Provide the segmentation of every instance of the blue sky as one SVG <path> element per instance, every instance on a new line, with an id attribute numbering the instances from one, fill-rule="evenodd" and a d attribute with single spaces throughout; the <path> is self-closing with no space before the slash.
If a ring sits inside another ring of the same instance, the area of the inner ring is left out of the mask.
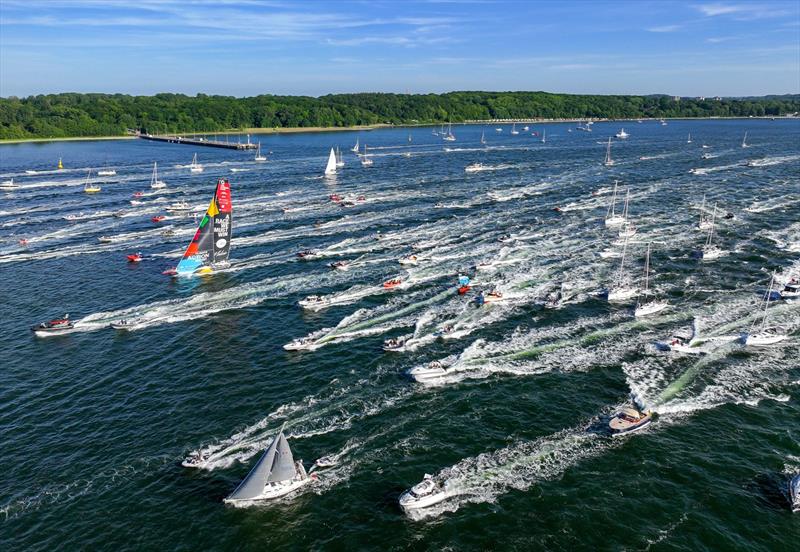
<path id="1" fill-rule="evenodd" d="M 422 93 L 458 90 L 540 90 L 576 93 L 663 93 L 690 96 L 726 96 L 800 92 L 800 1 L 610 1 L 372 0 L 368 1 L 174 0 L 0 0 L 0 96 L 72 91 L 147 94 L 159 92 L 205 93 L 243 96 L 264 93 L 319 95 L 338 92 L 383 91 Z"/>

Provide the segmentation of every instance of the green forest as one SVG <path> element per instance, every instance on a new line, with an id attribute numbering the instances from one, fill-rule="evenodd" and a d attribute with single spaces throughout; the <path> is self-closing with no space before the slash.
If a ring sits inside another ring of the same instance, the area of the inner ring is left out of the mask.
<path id="1" fill-rule="evenodd" d="M 315 127 L 342 127 L 355 125 L 392 124 L 458 123 L 467 120 L 542 118 L 554 119 L 601 118 L 780 116 L 800 111 L 800 95 L 768 96 L 757 98 L 727 99 L 674 98 L 670 96 L 575 95 L 538 92 L 475 92 L 465 91 L 440 94 L 402 94 L 380 93 L 338 94 L 318 97 L 261 95 L 243 98 L 199 94 L 194 96 L 166 93 L 149 96 L 68 93 L 32 96 L 25 98 L 0 98 L 0 139 L 79 137 L 122 135 L 132 129 L 154 134 L 184 132 L 213 132 L 248 128 Z"/>

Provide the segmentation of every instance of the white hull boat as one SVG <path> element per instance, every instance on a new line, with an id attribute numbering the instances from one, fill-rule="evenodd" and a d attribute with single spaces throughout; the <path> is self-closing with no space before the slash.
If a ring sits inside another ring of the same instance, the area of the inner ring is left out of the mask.
<path id="1" fill-rule="evenodd" d="M 747 334 L 745 338 L 745 345 L 750 346 L 767 346 L 775 344 L 785 340 L 789 336 L 777 334 L 762 333 L 760 334 Z"/>
<path id="2" fill-rule="evenodd" d="M 403 493 L 399 499 L 399 504 L 404 511 L 427 508 L 445 500 L 448 496 L 447 491 L 437 482 L 433 480 L 432 476 L 426 474 L 422 481 Z"/>
<path id="3" fill-rule="evenodd" d="M 438 380 L 448 374 L 447 368 L 437 361 L 435 361 L 423 366 L 419 366 L 411 369 L 408 373 L 414 380 L 420 383 L 427 383 Z"/>
<path id="4" fill-rule="evenodd" d="M 668 307 L 669 303 L 665 301 L 653 301 L 641 304 L 636 308 L 634 313 L 636 317 L 642 317 L 650 315 L 655 314 L 662 311 Z"/>
<path id="5" fill-rule="evenodd" d="M 790 500 L 792 511 L 796 513 L 800 512 L 800 474 L 796 474 L 790 481 L 789 486 L 789 492 Z"/>
<path id="6" fill-rule="evenodd" d="M 639 293 L 638 289 L 631 287 L 619 287 L 615 288 L 609 289 L 608 294 L 608 301 L 613 302 L 625 301 L 630 299 L 634 297 Z"/>

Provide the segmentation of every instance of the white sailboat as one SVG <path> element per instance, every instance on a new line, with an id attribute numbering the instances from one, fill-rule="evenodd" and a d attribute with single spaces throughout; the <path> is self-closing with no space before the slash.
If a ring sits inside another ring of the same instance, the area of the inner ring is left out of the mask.
<path id="1" fill-rule="evenodd" d="M 443 136 L 443 140 L 448 141 L 456 141 L 456 139 L 452 132 L 452 126 L 451 122 L 448 126 L 448 131 L 446 132 L 448 133 Z"/>
<path id="2" fill-rule="evenodd" d="M 607 149 L 605 158 L 603 164 L 605 166 L 613 166 L 615 163 L 611 156 L 611 137 L 609 137 L 607 145 Z"/>
<path id="3" fill-rule="evenodd" d="M 627 139 L 629 136 L 629 134 L 625 132 L 624 128 L 622 128 L 615 136 L 616 138 L 621 139 Z"/>
<path id="4" fill-rule="evenodd" d="M 623 224 L 625 220 L 622 216 L 615 214 L 615 206 L 617 194 L 618 185 L 618 181 L 616 179 L 614 182 L 614 187 L 611 202 L 605 220 L 605 225 L 609 227 L 619 226 Z"/>
<path id="5" fill-rule="evenodd" d="M 632 222 L 628 220 L 629 206 L 629 187 L 626 191 L 626 195 L 624 203 L 623 216 L 622 214 L 623 221 L 621 229 L 619 231 L 619 237 L 625 239 L 635 236 L 637 232 L 636 226 Z"/>
<path id="6" fill-rule="evenodd" d="M 691 134 L 689 132 L 687 140 L 687 144 L 691 144 L 692 142 Z"/>
<path id="7" fill-rule="evenodd" d="M 361 165 L 364 167 L 372 166 L 373 164 L 373 160 L 368 157 L 367 150 L 367 146 L 365 143 L 364 148 L 364 153 L 361 158 Z"/>
<path id="8" fill-rule="evenodd" d="M 193 157 L 192 161 L 189 167 L 191 173 L 199 173 L 204 171 L 202 170 L 204 170 L 202 165 L 198 163 L 197 159 L 197 155 L 196 152 L 193 156 Z"/>
<path id="9" fill-rule="evenodd" d="M 741 146 L 742 148 L 746 148 L 750 146 L 746 143 L 746 141 L 748 132 L 746 131 L 743 138 Z"/>
<path id="10" fill-rule="evenodd" d="M 705 216 L 705 209 L 706 197 L 704 193 L 700 211 L 700 219 L 697 227 L 701 230 L 707 230 L 711 228 L 711 219 Z"/>
<path id="11" fill-rule="evenodd" d="M 755 319 L 749 331 L 744 337 L 745 346 L 762 346 L 771 345 L 787 339 L 788 336 L 776 328 L 771 328 L 767 327 L 768 314 L 768 308 L 775 278 L 775 273 L 773 272 L 769 287 L 764 297 L 764 309 L 761 318 L 761 324 L 757 326 L 758 318 Z"/>
<path id="12" fill-rule="evenodd" d="M 154 165 L 152 174 L 150 184 L 151 189 L 161 189 L 166 188 L 166 183 L 158 178 L 157 167 L 157 162 L 154 162 Z"/>
<path id="13" fill-rule="evenodd" d="M 357 137 L 357 140 L 354 146 L 351 151 L 355 152 L 353 153 L 358 153 L 359 151 L 359 141 Z"/>
<path id="14" fill-rule="evenodd" d="M 485 133 L 486 132 L 482 131 L 480 142 L 482 145 L 486 145 L 485 134 Z"/>
<path id="15" fill-rule="evenodd" d="M 608 290 L 607 298 L 609 302 L 624 301 L 633 298 L 638 294 L 638 290 L 629 280 L 625 272 L 625 263 L 628 240 L 625 238 L 620 267 L 614 283 Z"/>
<path id="16" fill-rule="evenodd" d="M 336 152 L 336 168 L 340 168 L 344 167 L 345 163 L 340 151 L 339 147 L 337 145 Z"/>
<path id="17" fill-rule="evenodd" d="M 543 129 L 543 132 L 541 141 L 542 143 L 546 143 L 546 129 Z"/>
<path id="18" fill-rule="evenodd" d="M 648 243 L 644 273 L 644 289 L 639 299 L 634 313 L 636 317 L 641 317 L 657 313 L 663 310 L 669 306 L 668 302 L 664 300 L 646 300 L 649 293 L 650 252 L 652 246 Z"/>
<path id="19" fill-rule="evenodd" d="M 267 157 L 262 154 L 260 141 L 259 140 L 257 147 L 256 156 L 255 154 L 254 161 L 259 162 L 263 162 L 267 161 Z"/>
<path id="20" fill-rule="evenodd" d="M 324 173 L 326 175 L 335 175 L 336 173 L 337 162 L 335 152 L 332 146 L 331 147 L 326 167 Z"/>
<path id="21" fill-rule="evenodd" d="M 261 501 L 275 499 L 286 495 L 312 482 L 314 477 L 308 475 L 301 461 L 295 462 L 291 450 L 284 434 L 285 423 L 279 433 L 249 473 L 232 494 L 225 498 L 222 502 L 238 507 L 244 507 L 252 505 Z"/>
<path id="22" fill-rule="evenodd" d="M 715 225 L 716 211 L 716 205 L 715 203 L 712 215 L 711 222 L 706 240 L 701 253 L 702 260 L 714 260 L 719 258 L 725 254 L 723 250 L 713 244 L 713 238 Z"/>
<path id="23" fill-rule="evenodd" d="M 515 123 L 513 123 L 512 126 L 511 134 L 514 135 L 518 135 L 519 133 L 520 132 L 516 130 Z"/>

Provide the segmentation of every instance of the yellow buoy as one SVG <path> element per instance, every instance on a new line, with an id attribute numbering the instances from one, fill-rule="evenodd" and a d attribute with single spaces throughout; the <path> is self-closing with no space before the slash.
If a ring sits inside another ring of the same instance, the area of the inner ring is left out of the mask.
<path id="1" fill-rule="evenodd" d="M 61 169 L 63 169 L 62 159 L 60 157 L 59 159 L 57 168 L 60 170 Z"/>

